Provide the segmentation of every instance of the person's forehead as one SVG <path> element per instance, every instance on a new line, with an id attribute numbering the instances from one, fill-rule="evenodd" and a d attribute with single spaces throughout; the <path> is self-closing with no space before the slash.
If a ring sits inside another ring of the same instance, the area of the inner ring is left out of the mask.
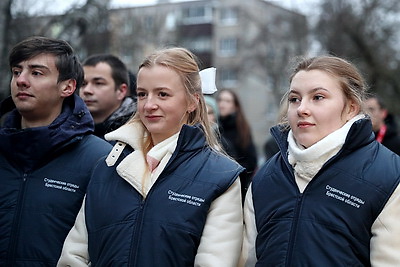
<path id="1" fill-rule="evenodd" d="M 377 100 L 378 99 L 372 98 L 370 98 L 366 100 L 366 105 L 369 106 L 379 106 L 379 104 Z"/>
<path id="2" fill-rule="evenodd" d="M 234 97 L 230 92 L 226 91 L 222 91 L 219 96 L 218 100 L 222 100 L 222 99 L 226 101 L 229 100 L 229 101 L 233 101 Z"/>
<path id="3" fill-rule="evenodd" d="M 84 72 L 85 74 L 90 73 L 95 74 L 97 73 L 103 75 L 110 76 L 111 78 L 112 74 L 112 70 L 110 65 L 104 62 L 100 62 L 95 65 L 85 65 L 83 66 Z"/>
<path id="4" fill-rule="evenodd" d="M 29 66 L 44 66 L 50 69 L 50 68 L 54 68 L 56 67 L 55 64 L 56 58 L 54 55 L 46 53 L 42 53 L 37 55 L 36 55 L 25 60 L 21 62 L 20 63 L 20 64 L 25 63 Z"/>

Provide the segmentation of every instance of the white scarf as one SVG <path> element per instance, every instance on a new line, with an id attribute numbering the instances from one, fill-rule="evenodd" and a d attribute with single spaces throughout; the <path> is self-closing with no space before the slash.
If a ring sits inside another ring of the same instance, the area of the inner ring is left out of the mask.
<path id="1" fill-rule="evenodd" d="M 337 154 L 342 147 L 352 124 L 358 120 L 366 116 L 361 114 L 354 117 L 339 129 L 333 132 L 308 148 L 305 149 L 297 144 L 293 136 L 292 130 L 289 131 L 288 138 L 288 157 L 289 163 L 293 166 L 296 182 L 299 188 L 302 193 L 307 185 L 327 161 L 332 157 Z"/>

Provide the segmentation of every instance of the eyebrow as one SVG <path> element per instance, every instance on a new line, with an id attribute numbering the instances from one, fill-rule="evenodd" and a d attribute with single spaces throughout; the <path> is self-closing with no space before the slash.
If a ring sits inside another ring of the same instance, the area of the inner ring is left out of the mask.
<path id="1" fill-rule="evenodd" d="M 311 91 L 307 93 L 315 93 L 317 91 L 321 90 L 329 92 L 326 88 L 321 87 L 318 87 L 311 89 Z M 289 93 L 295 93 L 299 94 L 299 92 L 295 90 L 290 90 Z"/>
<path id="2" fill-rule="evenodd" d="M 99 80 L 103 81 L 106 81 L 106 79 L 102 77 L 95 77 L 91 79 L 95 81 L 101 81 Z"/>
<path id="3" fill-rule="evenodd" d="M 38 64 L 31 64 L 27 66 L 31 69 L 43 69 L 50 70 L 47 66 Z M 18 64 L 17 64 L 12 67 L 14 68 L 22 68 L 22 65 Z"/>
<path id="4" fill-rule="evenodd" d="M 153 89 L 156 91 L 169 90 L 172 90 L 168 87 L 158 87 Z M 147 91 L 147 90 L 146 88 L 138 87 L 137 86 L 136 90 L 143 90 Z"/>

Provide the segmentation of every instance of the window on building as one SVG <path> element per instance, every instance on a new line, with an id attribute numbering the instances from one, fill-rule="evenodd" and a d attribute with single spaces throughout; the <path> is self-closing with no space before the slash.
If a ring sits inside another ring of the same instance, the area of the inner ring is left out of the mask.
<path id="1" fill-rule="evenodd" d="M 238 42 L 237 38 L 226 38 L 219 41 L 219 55 L 222 56 L 233 56 L 237 54 L 237 50 Z"/>
<path id="2" fill-rule="evenodd" d="M 183 46 L 194 52 L 208 52 L 212 50 L 212 42 L 210 37 L 209 36 L 207 37 L 201 37 L 188 39 L 183 41 Z"/>
<path id="3" fill-rule="evenodd" d="M 229 88 L 236 87 L 237 85 L 238 79 L 238 75 L 236 70 L 232 69 L 219 69 L 217 73 L 218 73 L 219 79 L 220 84 L 225 88 Z"/>
<path id="4" fill-rule="evenodd" d="M 211 6 L 206 5 L 204 6 L 193 6 L 187 7 L 182 9 L 182 15 L 183 23 L 187 24 L 208 23 L 212 22 L 212 10 Z"/>
<path id="5" fill-rule="evenodd" d="M 222 8 L 220 11 L 220 20 L 221 24 L 226 25 L 236 25 L 238 21 L 238 10 L 234 7 L 229 7 L 225 8 Z"/>
<path id="6" fill-rule="evenodd" d="M 129 35 L 130 34 L 134 31 L 135 27 L 136 26 L 134 21 L 129 20 L 125 20 L 125 22 L 124 20 L 121 29 L 120 27 L 120 32 L 125 35 Z"/>
<path id="7" fill-rule="evenodd" d="M 148 16 L 144 17 L 144 28 L 147 30 L 152 30 L 154 27 L 154 18 L 151 16 Z"/>
<path id="8" fill-rule="evenodd" d="M 169 13 L 166 18 L 165 23 L 166 29 L 170 30 L 174 30 L 176 27 L 176 17 L 174 13 Z"/>

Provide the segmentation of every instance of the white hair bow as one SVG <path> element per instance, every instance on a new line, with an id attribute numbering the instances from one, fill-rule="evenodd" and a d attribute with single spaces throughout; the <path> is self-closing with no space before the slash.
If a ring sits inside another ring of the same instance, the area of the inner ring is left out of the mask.
<path id="1" fill-rule="evenodd" d="M 202 89 L 202 93 L 205 94 L 212 94 L 216 92 L 217 90 L 216 83 L 215 85 L 216 75 L 216 68 L 214 67 L 209 67 L 211 68 L 204 69 L 199 72 L 201 81 Z"/>

